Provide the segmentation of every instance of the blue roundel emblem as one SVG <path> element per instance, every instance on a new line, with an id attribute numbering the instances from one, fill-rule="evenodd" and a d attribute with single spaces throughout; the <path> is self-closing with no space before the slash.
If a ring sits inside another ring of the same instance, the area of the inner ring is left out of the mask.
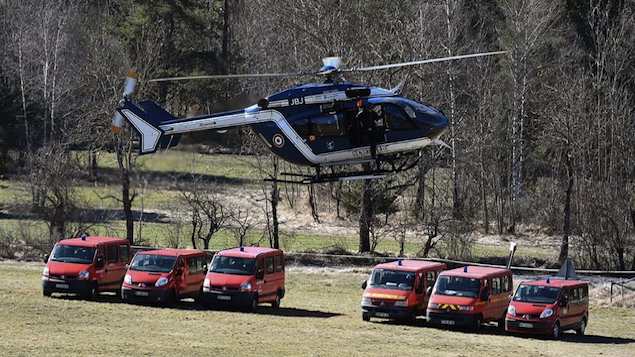
<path id="1" fill-rule="evenodd" d="M 284 146 L 285 142 L 284 137 L 280 134 L 275 134 L 272 139 L 272 142 L 275 147 L 280 148 Z"/>

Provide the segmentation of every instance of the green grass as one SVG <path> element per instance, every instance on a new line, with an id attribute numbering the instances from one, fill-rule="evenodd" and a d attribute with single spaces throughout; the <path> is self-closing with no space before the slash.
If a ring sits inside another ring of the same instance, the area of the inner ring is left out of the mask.
<path id="1" fill-rule="evenodd" d="M 148 171 L 193 173 L 210 175 L 215 176 L 221 176 L 232 179 L 257 179 L 256 157 L 245 155 L 221 154 L 209 155 L 172 150 L 151 155 L 140 156 L 136 162 L 139 169 Z M 114 154 L 110 153 L 101 153 L 98 160 L 98 166 L 106 168 L 117 168 L 117 163 Z"/>
<path id="2" fill-rule="evenodd" d="M 301 355 L 342 356 L 430 355 L 435 356 L 632 356 L 635 348 L 635 311 L 631 309 L 592 308 L 586 337 L 580 338 L 567 334 L 563 341 L 509 336 L 501 333 L 494 327 L 485 327 L 481 333 L 442 330 L 426 326 L 423 322 L 408 326 L 376 321 L 368 323 L 361 320 L 359 308 L 360 293 L 359 284 L 366 276 L 362 274 L 290 268 L 287 274 L 287 294 L 279 311 L 264 306 L 256 313 L 199 310 L 193 303 L 183 302 L 173 308 L 121 304 L 115 297 L 102 296 L 95 301 L 84 301 L 73 298 L 44 298 L 41 294 L 41 264 L 0 263 L 0 347 L 3 356 L 24 355 L 68 356 L 73 355 L 240 355 L 277 356 Z"/>
<path id="3" fill-rule="evenodd" d="M 289 252 L 327 252 L 333 250 L 345 250 L 351 252 L 356 252 L 358 247 L 358 237 L 345 235 L 326 235 L 307 233 L 292 233 L 281 231 L 280 238 L 281 248 Z M 144 222 L 141 226 L 135 221 L 135 234 L 136 244 L 163 247 L 191 247 L 189 226 L 184 225 L 177 240 L 175 230 L 175 225 L 170 223 L 152 223 Z M 48 234 L 46 223 L 40 220 L 20 219 L 0 220 L 1 230 L 18 237 L 27 231 L 33 239 L 47 240 Z M 117 220 L 103 223 L 94 224 L 88 227 L 88 233 L 95 235 L 119 236 L 126 237 L 125 221 Z M 507 257 L 509 248 L 505 245 L 500 246 L 477 244 L 472 245 L 472 258 L 477 259 L 483 257 Z M 237 246 L 237 242 L 231 231 L 224 229 L 215 234 L 210 241 L 210 249 L 219 250 Z M 553 257 L 554 251 L 546 248 L 540 247 L 519 246 L 515 257 L 524 258 L 539 258 L 548 259 Z M 395 240 L 388 238 L 380 240 L 375 252 L 395 256 L 399 251 L 399 243 Z M 243 244 L 251 245 L 269 246 L 268 238 L 264 237 L 262 230 L 252 230 Z M 407 241 L 405 247 L 406 256 L 415 256 L 420 249 L 421 245 L 415 242 Z M 202 241 L 197 240 L 198 248 L 203 248 Z"/>

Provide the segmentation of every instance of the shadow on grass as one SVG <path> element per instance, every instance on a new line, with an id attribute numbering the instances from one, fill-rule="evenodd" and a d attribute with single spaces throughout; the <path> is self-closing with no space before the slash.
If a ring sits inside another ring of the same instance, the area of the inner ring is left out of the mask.
<path id="1" fill-rule="evenodd" d="M 69 215 L 69 220 L 74 222 L 91 223 L 103 223 L 104 221 L 121 220 L 125 220 L 125 215 L 122 209 L 101 209 L 95 208 L 93 209 L 82 209 L 75 214 Z M 0 220 L 7 219 L 22 220 L 45 219 L 44 215 L 30 212 L 25 207 L 18 207 L 14 211 L 8 212 L 0 212 Z M 145 223 L 168 223 L 168 216 L 162 213 L 132 210 L 133 220 L 138 221 L 142 218 Z"/>
<path id="2" fill-rule="evenodd" d="M 329 318 L 339 316 L 343 314 L 324 311 L 285 307 L 274 308 L 265 306 L 260 306 L 253 312 L 247 311 L 238 307 L 226 306 L 220 306 L 206 307 L 201 305 L 192 299 L 184 299 L 172 304 L 165 305 L 137 300 L 123 302 L 118 294 L 110 293 L 101 293 L 90 299 L 87 299 L 75 294 L 56 294 L 51 297 L 56 299 L 105 303 L 123 303 L 155 308 L 168 308 L 181 310 L 198 311 L 224 311 L 242 313 L 249 313 L 289 317 L 324 318 Z"/>
<path id="3" fill-rule="evenodd" d="M 146 181 L 151 185 L 171 185 L 177 182 L 181 184 L 186 183 L 191 183 L 196 182 L 208 184 L 236 185 L 242 185 L 259 181 L 249 178 L 233 178 L 224 176 L 204 174 L 193 174 L 176 171 L 164 171 L 142 170 L 137 173 L 140 182 Z M 120 181 L 119 170 L 112 168 L 99 168 L 97 175 L 97 182 L 112 185 L 119 185 Z"/>

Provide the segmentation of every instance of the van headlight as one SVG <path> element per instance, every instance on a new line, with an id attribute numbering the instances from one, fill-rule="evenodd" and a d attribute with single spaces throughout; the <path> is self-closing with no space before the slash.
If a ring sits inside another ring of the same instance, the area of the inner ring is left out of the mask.
<path id="1" fill-rule="evenodd" d="M 543 319 L 551 317 L 553 314 L 553 310 L 551 308 L 547 308 L 543 310 L 540 316 L 541 319 Z"/>
<path id="2" fill-rule="evenodd" d="M 80 273 L 79 271 L 78 278 L 80 280 L 88 280 L 90 277 L 90 273 L 87 271 L 81 271 Z"/>
<path id="3" fill-rule="evenodd" d="M 49 269 L 48 267 L 44 267 L 42 274 L 42 280 L 48 280 L 49 276 Z"/>
<path id="4" fill-rule="evenodd" d="M 203 283 L 203 287 L 208 288 L 210 287 L 210 279 L 206 278 L 205 278 Z"/>
<path id="5" fill-rule="evenodd" d="M 371 299 L 369 297 L 363 296 L 361 301 L 361 305 L 364 306 L 373 306 Z"/>
<path id="6" fill-rule="evenodd" d="M 245 282 L 240 285 L 240 290 L 243 291 L 251 291 L 252 287 L 252 284 L 249 282 Z"/>
<path id="7" fill-rule="evenodd" d="M 166 277 L 162 277 L 158 279 L 155 284 L 155 287 L 160 287 L 164 286 L 168 283 L 168 279 Z"/>
<path id="8" fill-rule="evenodd" d="M 509 305 L 507 310 L 507 314 L 514 317 L 516 316 L 516 311 L 514 306 L 513 305 Z"/>
<path id="9" fill-rule="evenodd" d="M 124 283 L 131 285 L 132 283 L 132 279 L 130 274 L 126 274 L 124 278 Z"/>
<path id="10" fill-rule="evenodd" d="M 433 309 L 437 309 L 439 308 L 439 304 L 438 303 L 434 303 L 430 302 L 428 305 L 428 308 Z"/>

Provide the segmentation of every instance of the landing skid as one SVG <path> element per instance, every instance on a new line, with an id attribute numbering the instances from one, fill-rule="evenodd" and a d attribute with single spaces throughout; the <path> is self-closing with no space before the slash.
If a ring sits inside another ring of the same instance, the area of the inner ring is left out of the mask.
<path id="1" fill-rule="evenodd" d="M 272 182 L 302 184 L 311 184 L 335 182 L 345 181 L 364 180 L 382 179 L 388 175 L 408 170 L 418 164 L 419 156 L 411 163 L 405 162 L 398 166 L 396 165 L 394 160 L 385 158 L 381 158 L 377 160 L 375 169 L 352 172 L 336 172 L 328 174 L 324 174 L 320 172 L 320 167 L 316 168 L 316 175 L 292 173 L 281 173 L 282 176 L 296 178 L 298 179 L 265 179 L 265 181 Z M 388 163 L 391 169 L 381 169 L 382 163 Z"/>

